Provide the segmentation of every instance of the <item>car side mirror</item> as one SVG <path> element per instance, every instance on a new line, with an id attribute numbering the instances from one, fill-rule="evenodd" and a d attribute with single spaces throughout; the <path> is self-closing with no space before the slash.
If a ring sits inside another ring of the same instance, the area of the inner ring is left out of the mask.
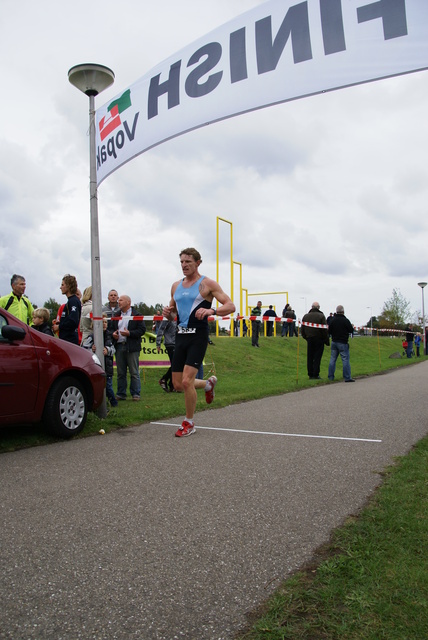
<path id="1" fill-rule="evenodd" d="M 7 325 L 3 326 L 1 331 L 2 337 L 11 342 L 14 341 L 19 341 L 24 339 L 26 334 L 26 330 L 21 327 Z"/>

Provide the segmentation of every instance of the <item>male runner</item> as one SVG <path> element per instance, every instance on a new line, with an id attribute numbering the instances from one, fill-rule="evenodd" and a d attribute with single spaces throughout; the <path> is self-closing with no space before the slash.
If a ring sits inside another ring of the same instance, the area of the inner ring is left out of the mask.
<path id="1" fill-rule="evenodd" d="M 172 380 L 174 388 L 184 392 L 186 413 L 186 417 L 181 426 L 175 434 L 178 437 L 189 436 L 195 432 L 194 419 L 197 397 L 196 389 L 205 389 L 206 400 L 209 405 L 214 399 L 214 388 L 217 382 L 216 376 L 211 376 L 207 381 L 196 379 L 196 375 L 203 361 L 208 343 L 208 317 L 215 315 L 223 317 L 235 312 L 235 306 L 229 297 L 221 288 L 217 282 L 205 276 L 199 275 L 198 268 L 202 261 L 200 254 L 195 248 L 188 248 L 181 251 L 180 260 L 184 278 L 174 283 L 171 290 L 171 300 L 169 306 L 163 308 L 163 316 L 170 320 L 177 318 L 177 333 L 172 366 Z M 222 306 L 216 309 L 211 305 L 214 297 Z"/>

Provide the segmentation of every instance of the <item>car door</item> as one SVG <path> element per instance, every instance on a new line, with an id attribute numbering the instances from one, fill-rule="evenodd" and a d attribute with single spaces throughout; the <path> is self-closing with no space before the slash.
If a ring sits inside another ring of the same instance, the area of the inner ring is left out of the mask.
<path id="1" fill-rule="evenodd" d="M 8 341 L 1 334 L 2 327 L 9 324 L 21 327 L 26 326 L 18 321 L 15 322 L 12 316 L 0 313 L 0 417 L 5 417 L 30 413 L 34 409 L 37 397 L 39 378 L 39 367 L 35 348 L 27 329 L 23 340 Z"/>

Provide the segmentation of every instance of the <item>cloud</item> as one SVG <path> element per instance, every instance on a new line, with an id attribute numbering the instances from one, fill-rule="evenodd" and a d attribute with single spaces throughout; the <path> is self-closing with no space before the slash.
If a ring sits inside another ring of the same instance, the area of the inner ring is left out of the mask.
<path id="1" fill-rule="evenodd" d="M 300 317 L 315 298 L 327 313 L 342 302 L 354 322 L 368 321 L 370 305 L 376 315 L 394 288 L 399 288 L 415 309 L 420 308 L 421 294 L 417 282 L 428 278 L 424 248 L 428 238 L 426 160 L 428 135 L 425 123 L 428 92 L 425 72 L 324 94 L 250 113 L 193 131 L 143 154 L 106 179 L 98 191 L 102 281 L 104 298 L 111 287 L 149 304 L 168 301 L 172 282 L 180 277 L 178 251 L 187 246 L 196 246 L 203 255 L 203 273 L 216 276 L 217 217 L 233 222 L 233 259 L 242 263 L 243 285 L 251 292 L 287 291 Z M 1 79 L 10 99 L 3 103 L 0 155 L 0 294 L 8 293 L 11 272 L 23 273 L 27 279 L 27 294 L 39 306 L 51 296 L 60 301 L 59 284 L 64 273 L 75 273 L 82 289 L 90 283 L 90 260 L 88 99 L 69 84 L 66 73 L 71 66 L 89 60 L 113 67 L 117 82 L 96 100 L 101 105 L 171 54 L 242 12 L 262 3 L 255 0 L 221 0 L 209 4 L 191 0 L 147 4 L 124 0 L 119 6 L 109 0 L 76 1 L 65 19 L 61 3 L 24 1 L 5 5 L 0 32 L 0 55 L 5 62 Z M 219 222 L 220 281 L 227 291 L 230 287 L 230 224 Z M 262 300 L 283 309 L 283 293 Z M 235 301 L 239 301 L 238 270 L 235 266 Z"/>

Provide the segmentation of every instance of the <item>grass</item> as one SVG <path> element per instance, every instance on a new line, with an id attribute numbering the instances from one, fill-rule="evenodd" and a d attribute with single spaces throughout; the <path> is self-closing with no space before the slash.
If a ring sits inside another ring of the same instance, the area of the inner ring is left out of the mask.
<path id="1" fill-rule="evenodd" d="M 357 517 L 349 518 L 345 525 L 333 532 L 330 542 L 318 550 L 312 562 L 288 579 L 265 604 L 252 614 L 249 627 L 236 636 L 236 640 L 415 640 L 428 638 L 428 584 L 427 525 L 428 503 L 427 491 L 428 437 L 419 443 L 410 453 L 384 472 L 385 480 L 368 505 Z M 209 376 L 214 366 L 219 378 L 218 392 L 213 408 L 326 384 L 329 350 L 325 349 L 321 370 L 322 381 L 308 380 L 306 373 L 306 346 L 303 340 L 273 338 L 260 340 L 261 349 L 252 349 L 249 339 L 226 338 L 213 338 L 215 346 L 209 347 L 206 358 L 205 377 Z M 142 372 L 142 398 L 140 403 L 123 402 L 103 420 L 91 413 L 81 437 L 95 435 L 102 428 L 108 431 L 146 422 L 183 415 L 184 401 L 182 394 L 165 394 L 157 382 L 163 370 L 149 369 Z M 401 338 L 354 338 L 350 344 L 352 377 L 375 375 L 399 367 L 411 365 L 427 359 L 390 359 L 391 353 L 402 353 Z M 54 442 L 40 427 L 16 427 L 0 430 L 0 452 Z M 201 396 L 196 410 L 209 410 Z M 337 380 L 341 381 L 341 363 L 339 358 L 336 371 Z"/>
<path id="2" fill-rule="evenodd" d="M 334 531 L 329 544 L 319 550 L 312 563 L 287 580 L 263 606 L 253 614 L 254 622 L 248 630 L 236 635 L 236 640 L 420 640 L 428 638 L 428 495 L 427 491 L 428 437 L 418 443 L 408 456 L 400 458 L 396 466 L 386 470 L 384 483 L 358 517 L 350 518 L 344 526 Z"/>
<path id="3" fill-rule="evenodd" d="M 213 337 L 214 346 L 209 346 L 205 360 L 205 377 L 209 376 L 214 368 L 219 378 L 218 391 L 212 409 L 232 404 L 290 392 L 317 385 L 326 383 L 330 349 L 325 348 L 321 369 L 322 381 L 308 380 L 306 369 L 306 344 L 304 340 L 293 338 L 260 338 L 261 349 L 252 348 L 250 338 Z M 78 437 L 85 437 L 96 434 L 102 428 L 107 432 L 120 428 L 183 415 L 184 401 L 182 394 L 167 394 L 160 388 L 158 381 L 165 369 L 148 368 L 141 371 L 142 390 L 140 403 L 120 402 L 118 407 L 109 411 L 107 418 L 101 420 L 94 414 L 90 414 L 84 430 Z M 357 337 L 350 342 L 352 377 L 367 376 L 415 363 L 416 359 L 390 359 L 390 354 L 403 352 L 400 338 Z M 26 447 L 52 443 L 55 439 L 47 435 L 42 425 L 28 427 L 16 426 L 0 429 L 0 453 Z M 196 411 L 209 410 L 200 393 Z M 340 357 L 336 369 L 336 381 L 343 379 Z"/>

